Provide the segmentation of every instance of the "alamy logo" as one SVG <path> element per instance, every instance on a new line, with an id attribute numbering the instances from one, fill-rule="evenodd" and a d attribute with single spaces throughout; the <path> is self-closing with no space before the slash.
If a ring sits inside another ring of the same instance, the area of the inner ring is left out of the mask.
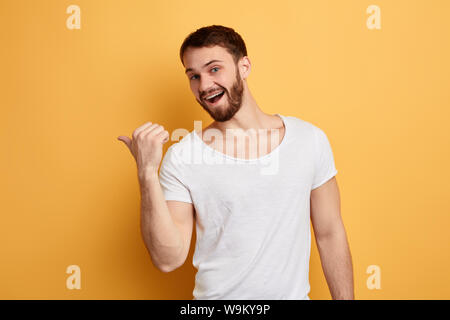
<path id="1" fill-rule="evenodd" d="M 81 289 L 81 271 L 79 266 L 77 265 L 71 265 L 67 267 L 66 272 L 67 274 L 71 274 L 66 280 L 66 288 L 70 290 L 77 289 Z"/>
<path id="2" fill-rule="evenodd" d="M 66 27 L 71 30 L 74 29 L 80 29 L 81 27 L 81 11 L 79 6 L 75 5 L 71 5 L 67 7 L 66 12 L 68 14 L 72 14 L 67 18 L 66 23 Z"/>
<path id="3" fill-rule="evenodd" d="M 381 270 L 379 266 L 377 265 L 371 265 L 367 267 L 366 273 L 371 274 L 367 279 L 366 286 L 367 284 L 367 288 L 371 290 L 376 289 L 381 289 Z"/>
<path id="4" fill-rule="evenodd" d="M 226 129 L 225 137 L 219 129 L 209 129 L 202 133 L 202 121 L 194 121 L 194 136 L 189 149 L 185 149 L 181 159 L 182 163 L 187 164 L 228 165 L 232 164 L 241 165 L 243 160 L 248 160 L 245 165 L 261 165 L 260 172 L 263 175 L 273 175 L 278 173 L 279 163 L 279 150 L 280 130 L 276 129 L 250 129 L 246 130 L 240 129 Z M 183 128 L 178 128 L 171 133 L 171 141 L 178 141 L 190 132 Z M 214 148 L 198 140 L 203 140 L 203 142 L 214 142 Z M 268 151 L 269 141 L 272 151 Z M 201 146 L 200 150 L 194 146 Z M 222 143 L 226 141 L 225 145 Z"/>
<path id="5" fill-rule="evenodd" d="M 381 29 L 381 11 L 379 6 L 375 5 L 371 5 L 366 9 L 366 13 L 371 15 L 367 18 L 366 24 L 368 29 L 370 30 L 377 29 Z"/>

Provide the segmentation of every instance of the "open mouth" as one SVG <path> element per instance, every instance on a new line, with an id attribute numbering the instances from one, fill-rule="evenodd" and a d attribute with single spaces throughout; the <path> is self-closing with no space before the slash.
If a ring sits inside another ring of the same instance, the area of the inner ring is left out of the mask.
<path id="1" fill-rule="evenodd" d="M 219 93 L 214 95 L 210 98 L 209 99 L 205 99 L 209 104 L 213 105 L 217 103 L 224 95 L 224 91 L 223 91 Z"/>

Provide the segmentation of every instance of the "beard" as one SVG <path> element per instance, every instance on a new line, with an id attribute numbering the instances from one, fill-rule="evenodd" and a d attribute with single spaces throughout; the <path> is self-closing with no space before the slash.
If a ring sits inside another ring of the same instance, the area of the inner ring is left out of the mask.
<path id="1" fill-rule="evenodd" d="M 243 91 L 244 90 L 242 78 L 241 79 L 237 66 L 236 69 L 236 79 L 231 88 L 230 93 L 226 88 L 220 87 L 224 92 L 222 99 L 227 100 L 221 102 L 224 106 L 215 106 L 211 108 L 202 100 L 197 100 L 202 107 L 215 121 L 220 122 L 224 122 L 230 120 L 241 107 L 242 103 Z"/>

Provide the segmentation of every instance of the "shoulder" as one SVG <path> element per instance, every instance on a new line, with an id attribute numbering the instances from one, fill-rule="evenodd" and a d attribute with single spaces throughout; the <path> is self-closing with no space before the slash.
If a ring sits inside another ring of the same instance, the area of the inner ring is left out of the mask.
<path id="1" fill-rule="evenodd" d="M 194 146 L 196 142 L 196 137 L 194 137 L 194 130 L 184 135 L 180 135 L 179 140 L 174 142 L 173 144 L 169 146 L 166 152 L 165 156 L 172 161 L 181 162 L 191 156 L 192 151 Z"/>
<path id="2" fill-rule="evenodd" d="M 287 122 L 291 129 L 291 134 L 294 138 L 295 143 L 305 143 L 308 145 L 313 146 L 314 150 L 320 150 L 324 148 L 329 148 L 330 144 L 328 137 L 324 130 L 317 125 L 313 123 L 294 116 L 286 116 Z"/>
<path id="3" fill-rule="evenodd" d="M 310 122 L 300 118 L 296 116 L 285 116 L 285 118 L 290 126 L 292 130 L 299 134 L 305 135 L 306 134 L 311 137 L 312 136 L 316 135 L 319 131 L 322 131 L 318 126 Z"/>

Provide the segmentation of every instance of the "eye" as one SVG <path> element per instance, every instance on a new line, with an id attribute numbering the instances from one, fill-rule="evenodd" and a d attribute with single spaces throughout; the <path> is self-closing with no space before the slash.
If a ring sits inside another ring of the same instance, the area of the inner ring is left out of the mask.
<path id="1" fill-rule="evenodd" d="M 197 76 L 198 75 L 194 75 L 190 77 L 190 80 L 194 80 L 196 78 L 193 78 Z M 217 67 L 215 67 L 211 69 L 211 71 L 215 69 L 219 70 L 221 68 Z"/>

